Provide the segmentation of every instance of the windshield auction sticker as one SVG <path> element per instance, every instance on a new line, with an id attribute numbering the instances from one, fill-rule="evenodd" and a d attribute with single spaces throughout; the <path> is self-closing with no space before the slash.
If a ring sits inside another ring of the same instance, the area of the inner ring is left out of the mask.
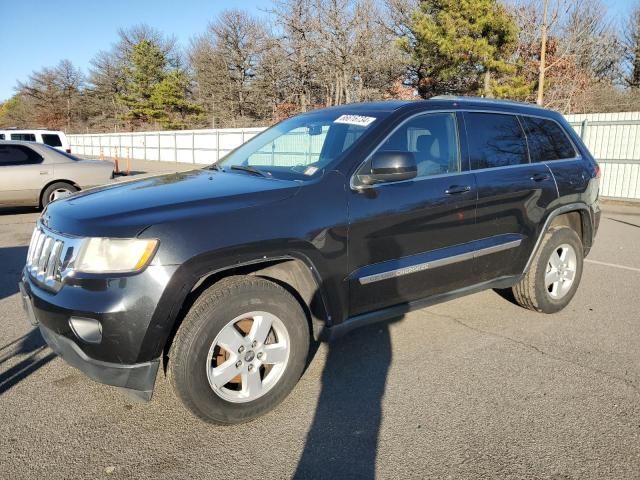
<path id="1" fill-rule="evenodd" d="M 356 125 L 365 127 L 371 124 L 377 118 L 368 116 L 354 115 L 343 115 L 334 120 L 334 123 Z"/>

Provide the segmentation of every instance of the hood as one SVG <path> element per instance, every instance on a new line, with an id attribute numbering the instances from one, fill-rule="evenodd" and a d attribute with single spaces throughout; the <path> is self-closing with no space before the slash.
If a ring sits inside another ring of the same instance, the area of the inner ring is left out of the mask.
<path id="1" fill-rule="evenodd" d="M 220 212 L 234 211 L 281 200 L 293 195 L 299 187 L 296 182 L 254 176 L 242 173 L 228 173 L 205 170 L 195 170 L 187 172 L 157 176 L 98 187 L 51 203 L 43 213 L 42 220 L 48 227 L 60 233 L 79 236 L 132 237 L 151 225 L 197 217 L 205 218 Z"/>

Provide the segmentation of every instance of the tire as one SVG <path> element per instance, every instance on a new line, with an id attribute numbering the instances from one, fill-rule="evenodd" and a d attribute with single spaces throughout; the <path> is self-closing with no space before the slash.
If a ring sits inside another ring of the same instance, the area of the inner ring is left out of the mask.
<path id="1" fill-rule="evenodd" d="M 555 313 L 566 307 L 574 296 L 580 283 L 583 267 L 584 255 L 582 243 L 578 235 L 572 228 L 563 226 L 550 228 L 545 234 L 540 247 L 533 260 L 529 270 L 520 281 L 512 289 L 515 300 L 522 307 L 542 313 Z M 575 255 L 575 259 L 571 257 L 571 249 Z M 558 279 L 554 284 L 549 282 Z"/>
<path id="2" fill-rule="evenodd" d="M 192 413 L 207 422 L 225 425 L 247 422 L 272 410 L 290 393 L 302 374 L 308 357 L 310 336 L 307 318 L 299 302 L 282 287 L 265 279 L 249 276 L 233 276 L 221 280 L 203 292 L 188 312 L 175 337 L 169 353 L 168 375 L 175 394 Z M 270 325 L 266 340 L 251 344 L 251 340 L 263 337 L 265 332 L 253 334 L 255 325 L 266 325 Z M 226 383 L 226 379 L 235 373 L 239 374 Z M 270 357 L 275 360 L 278 356 L 279 363 L 270 363 Z M 261 385 L 257 387 L 256 377 Z"/>
<path id="3" fill-rule="evenodd" d="M 55 200 L 57 195 L 63 196 L 67 196 L 79 190 L 76 187 L 66 182 L 55 182 L 47 187 L 42 193 L 41 202 L 41 207 L 43 208 L 47 206 L 51 201 Z"/>

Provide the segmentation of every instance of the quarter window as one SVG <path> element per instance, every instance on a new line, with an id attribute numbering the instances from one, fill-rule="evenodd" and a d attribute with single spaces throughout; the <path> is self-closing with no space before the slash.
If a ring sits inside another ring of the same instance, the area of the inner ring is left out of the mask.
<path id="1" fill-rule="evenodd" d="M 54 147 L 58 147 L 62 146 L 62 144 L 59 135 L 55 134 L 42 134 L 43 143 L 50 146 Z"/>
<path id="2" fill-rule="evenodd" d="M 524 116 L 522 119 L 527 133 L 527 137 L 532 161 L 537 162 L 576 158 L 576 153 L 574 147 L 564 131 L 557 123 L 551 120 Z"/>
<path id="3" fill-rule="evenodd" d="M 417 176 L 422 177 L 460 171 L 459 152 L 458 148 L 456 123 L 454 114 L 448 113 L 436 113 L 422 115 L 407 122 L 399 128 L 379 147 L 378 151 L 405 151 L 414 153 L 418 169 Z"/>
<path id="4" fill-rule="evenodd" d="M 17 145 L 0 145 L 0 166 L 24 165 L 42 163 L 42 157 L 28 147 Z"/>
<path id="5" fill-rule="evenodd" d="M 465 119 L 472 169 L 490 168 L 524 164 L 529 162 L 525 136 L 519 121 L 515 115 L 487 113 L 466 112 Z"/>
<path id="6" fill-rule="evenodd" d="M 36 142 L 35 134 L 25 133 L 12 133 L 11 136 L 11 140 L 26 141 Z"/>

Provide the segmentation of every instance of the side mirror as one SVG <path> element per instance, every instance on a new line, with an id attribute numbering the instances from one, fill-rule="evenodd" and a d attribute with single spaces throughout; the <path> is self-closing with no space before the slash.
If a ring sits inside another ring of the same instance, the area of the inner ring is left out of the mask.
<path id="1" fill-rule="evenodd" d="M 412 152 L 400 151 L 386 151 L 375 153 L 371 159 L 370 163 L 371 167 L 370 173 L 359 174 L 358 178 L 361 183 L 365 185 L 371 185 L 376 183 L 393 182 L 411 179 L 417 177 L 417 165 L 415 156 Z"/>

